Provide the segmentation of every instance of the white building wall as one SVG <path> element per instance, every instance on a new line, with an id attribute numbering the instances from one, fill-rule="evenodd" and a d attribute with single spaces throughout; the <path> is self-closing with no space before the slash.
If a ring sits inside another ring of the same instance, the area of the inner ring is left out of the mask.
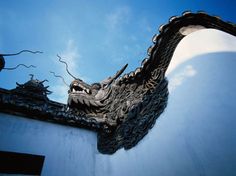
<path id="1" fill-rule="evenodd" d="M 235 78 L 236 72 L 236 38 L 224 33 L 212 30 L 207 30 L 194 33 L 181 42 L 170 65 L 171 71 L 168 70 L 169 87 L 170 93 L 167 107 L 164 113 L 158 118 L 154 127 L 137 146 L 128 151 L 122 150 L 117 151 L 114 155 L 109 156 L 97 154 L 96 161 L 96 175 L 99 176 L 107 175 L 112 176 L 202 176 L 231 176 L 236 175 L 236 82 Z"/>
<path id="2" fill-rule="evenodd" d="M 96 134 L 86 130 L 70 127 L 3 114 L 0 114 L 0 150 L 4 150 L 36 154 L 45 155 L 45 160 L 42 175 L 61 175 L 128 176 L 174 176 L 178 175 L 185 176 L 223 176 L 231 176 L 236 175 L 236 95 L 235 71 L 236 65 L 236 51 L 232 52 L 228 51 L 222 52 L 198 55 L 190 59 L 185 60 L 171 71 L 168 76 L 170 83 L 169 82 L 170 93 L 168 105 L 165 111 L 158 119 L 154 127 L 137 146 L 127 151 L 123 149 L 119 150 L 113 155 L 104 155 L 99 153 L 96 146 L 97 142 Z M 224 34 L 219 34 L 224 37 L 236 47 L 236 43 L 235 39 Z M 199 43 L 206 46 L 214 44 L 205 40 Z M 195 40 L 203 36 L 196 34 Z M 213 35 L 211 30 L 207 35 Z M 188 50 L 192 48 L 181 48 Z"/>
<path id="3" fill-rule="evenodd" d="M 0 151 L 7 151 L 40 155 L 44 155 L 45 157 L 42 175 L 63 176 L 85 175 L 92 176 L 94 175 L 95 162 L 94 153 L 96 153 L 96 133 L 82 129 L 45 122 L 26 118 L 18 117 L 1 113 L 0 114 Z"/>

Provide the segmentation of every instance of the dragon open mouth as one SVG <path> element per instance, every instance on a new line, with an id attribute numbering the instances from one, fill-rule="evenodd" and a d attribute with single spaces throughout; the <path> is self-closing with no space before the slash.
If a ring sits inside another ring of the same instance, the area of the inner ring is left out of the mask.
<path id="1" fill-rule="evenodd" d="M 101 102 L 101 99 L 96 99 L 95 97 L 97 94 L 99 89 L 95 89 L 96 86 L 93 85 L 91 86 L 88 84 L 82 81 L 83 80 L 76 79 L 71 83 L 70 88 L 68 92 L 69 93 L 68 102 L 69 107 L 73 107 L 78 109 L 83 110 L 88 114 L 89 113 L 93 113 L 95 107 L 101 107 L 105 105 Z"/>
<path id="2" fill-rule="evenodd" d="M 70 93 L 74 94 L 72 93 L 83 94 L 91 94 L 91 91 L 89 87 L 87 86 L 85 86 L 77 82 L 73 82 L 70 87 L 70 89 L 69 93 Z"/>

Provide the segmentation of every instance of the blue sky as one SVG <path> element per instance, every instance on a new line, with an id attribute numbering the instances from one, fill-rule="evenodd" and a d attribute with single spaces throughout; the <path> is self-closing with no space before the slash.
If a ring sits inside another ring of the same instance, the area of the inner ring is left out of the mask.
<path id="1" fill-rule="evenodd" d="M 0 53 L 14 53 L 24 49 L 37 50 L 43 51 L 43 54 L 34 55 L 26 53 L 13 57 L 6 57 L 6 67 L 13 67 L 20 63 L 38 66 L 34 69 L 17 68 L 19 69 L 12 71 L 3 70 L 0 74 L 0 87 L 11 89 L 15 87 L 15 82 L 23 83 L 29 80 L 29 74 L 34 74 L 37 79 L 42 80 L 46 79 L 50 82 L 46 83 L 54 93 L 50 97 L 55 100 L 65 102 L 66 88 L 61 80 L 52 76 L 48 71 L 53 71 L 57 74 L 62 75 L 69 84 L 73 79 L 67 75 L 63 64 L 59 63 L 56 56 L 58 54 L 62 56 L 68 62 L 71 72 L 76 76 L 90 83 L 100 81 L 113 74 L 125 64 L 129 64 L 127 72 L 135 69 L 146 55 L 146 50 L 151 44 L 151 38 L 156 33 L 160 25 L 167 22 L 169 18 L 174 15 L 179 15 L 184 11 L 189 9 L 193 11 L 203 10 L 211 14 L 221 16 L 224 20 L 229 21 L 236 22 L 236 15 L 235 11 L 236 1 L 232 0 L 219 1 L 207 0 L 203 1 L 195 0 L 183 0 L 177 1 L 172 0 L 138 1 L 112 0 L 108 1 L 56 0 L 43 0 L 39 1 L 27 0 L 10 0 L 8 1 L 0 0 Z"/>

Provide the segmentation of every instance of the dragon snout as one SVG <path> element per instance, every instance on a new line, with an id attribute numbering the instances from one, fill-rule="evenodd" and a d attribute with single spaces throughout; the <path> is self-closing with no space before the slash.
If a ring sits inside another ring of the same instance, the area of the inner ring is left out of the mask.
<path id="1" fill-rule="evenodd" d="M 75 82 L 72 84 L 71 83 L 70 90 L 67 92 L 72 93 L 80 93 L 91 94 L 91 92 L 90 88 L 79 83 Z"/>

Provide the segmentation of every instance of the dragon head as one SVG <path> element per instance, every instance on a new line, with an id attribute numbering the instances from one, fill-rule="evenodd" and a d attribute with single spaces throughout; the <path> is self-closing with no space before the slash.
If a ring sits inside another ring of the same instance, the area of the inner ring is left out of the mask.
<path id="1" fill-rule="evenodd" d="M 90 85 L 86 83 L 80 79 L 77 78 L 70 84 L 68 94 L 69 94 L 68 99 L 68 105 L 70 108 L 77 109 L 77 110 L 85 112 L 87 114 L 91 114 L 98 113 L 100 112 L 102 107 L 106 105 L 105 101 L 107 100 L 111 92 L 111 87 L 114 82 L 123 72 L 127 66 L 127 63 L 122 69 L 118 71 L 115 75 L 104 80 L 99 83 L 94 83 Z"/>
<path id="2" fill-rule="evenodd" d="M 92 114 L 96 112 L 99 112 L 99 109 L 104 106 L 105 106 L 104 102 L 108 97 L 110 93 L 110 89 L 109 87 L 105 87 L 100 83 L 94 83 L 91 85 L 88 84 L 79 79 L 75 79 L 70 85 L 70 87 L 68 91 L 69 96 L 68 97 L 68 107 L 82 111 L 83 111 L 87 114 Z"/>
<path id="3" fill-rule="evenodd" d="M 70 93 L 75 94 L 90 95 L 92 93 L 91 90 L 92 87 L 88 84 L 79 79 L 77 79 L 71 82 L 73 83 L 70 84 L 70 88 L 68 92 L 70 95 Z"/>

